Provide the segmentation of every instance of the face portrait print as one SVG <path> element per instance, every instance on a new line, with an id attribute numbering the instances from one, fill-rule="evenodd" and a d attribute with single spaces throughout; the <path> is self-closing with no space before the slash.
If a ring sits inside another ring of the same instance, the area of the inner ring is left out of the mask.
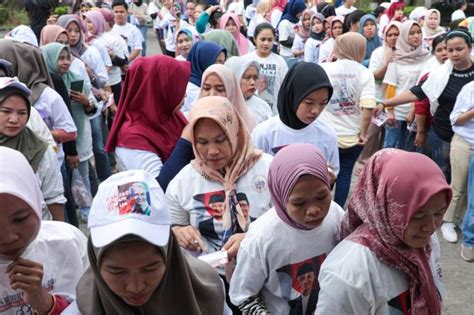
<path id="1" fill-rule="evenodd" d="M 132 213 L 150 216 L 151 212 L 150 199 L 148 186 L 144 183 L 140 182 L 135 182 L 133 183 L 129 183 L 118 187 L 118 200 L 119 214 L 124 215 Z"/>

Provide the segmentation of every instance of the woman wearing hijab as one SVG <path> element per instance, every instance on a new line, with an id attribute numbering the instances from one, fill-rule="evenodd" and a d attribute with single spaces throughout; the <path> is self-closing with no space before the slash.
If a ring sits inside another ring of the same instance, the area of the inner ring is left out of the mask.
<path id="1" fill-rule="evenodd" d="M 115 174 L 101 184 L 92 205 L 89 223 L 90 233 L 87 249 L 90 266 L 81 278 L 77 287 L 77 305 L 71 305 L 64 314 L 102 315 L 109 314 L 139 314 L 150 315 L 158 312 L 168 314 L 204 314 L 219 315 L 224 313 L 224 289 L 218 276 L 211 266 L 204 262 L 185 254 L 179 246 L 176 238 L 170 230 L 170 220 L 168 208 L 164 200 L 163 192 L 153 177 L 147 172 L 140 170 L 133 170 Z"/>
<path id="2" fill-rule="evenodd" d="M 203 35 L 203 39 L 207 41 L 213 42 L 223 47 L 226 51 L 226 58 L 240 55 L 239 48 L 235 39 L 233 35 L 229 31 L 219 29 L 215 29 Z"/>
<path id="3" fill-rule="evenodd" d="M 323 41 L 320 48 L 319 55 L 319 59 L 318 63 L 331 62 L 333 58 L 334 43 L 338 36 L 339 36 L 343 33 L 344 17 L 334 17 L 331 21 L 329 25 L 328 35 Z"/>
<path id="4" fill-rule="evenodd" d="M 176 32 L 176 55 L 175 59 L 181 61 L 186 61 L 192 47 L 201 37 L 195 33 L 191 28 L 182 28 Z"/>
<path id="5" fill-rule="evenodd" d="M 441 301 L 443 293 L 440 274 L 440 248 L 435 232 L 439 226 L 451 198 L 451 191 L 439 167 L 425 155 L 393 149 L 385 149 L 375 154 L 368 162 L 360 177 L 350 201 L 342 226 L 341 235 L 342 242 L 338 244 L 324 262 L 319 275 L 320 290 L 317 308 L 319 314 L 368 314 L 376 310 L 381 313 L 426 314 L 441 314 Z"/>
<path id="6" fill-rule="evenodd" d="M 365 55 L 362 62 L 363 65 L 368 68 L 371 56 L 374 50 L 380 46 L 381 46 L 381 42 L 378 33 L 377 26 L 377 22 L 375 18 L 372 14 L 366 14 L 361 18 L 360 23 L 359 33 L 364 36 L 367 42 L 366 50 Z"/>
<path id="7" fill-rule="evenodd" d="M 299 22 L 294 26 L 295 38 L 293 42 L 292 49 L 291 49 L 293 56 L 297 58 L 298 62 L 304 60 L 304 51 L 306 42 L 310 36 L 311 30 L 311 23 L 314 12 L 310 9 L 306 9 L 301 16 Z"/>
<path id="8" fill-rule="evenodd" d="M 336 13 L 334 5 L 325 2 L 321 2 L 316 6 L 317 10 L 315 10 L 319 13 L 323 14 L 323 15 L 325 18 L 326 19 L 330 17 L 335 17 L 336 15 Z"/>
<path id="9" fill-rule="evenodd" d="M 309 62 L 318 63 L 319 57 L 319 53 L 321 45 L 326 35 L 324 28 L 324 22 L 325 20 L 323 15 L 319 13 L 315 13 L 311 18 L 311 22 L 310 35 L 308 39 L 305 44 L 304 51 L 304 61 Z"/>
<path id="10" fill-rule="evenodd" d="M 270 21 L 271 25 L 275 28 L 277 28 L 280 21 L 281 21 L 282 15 L 287 3 L 288 3 L 288 0 L 275 0 L 273 3 L 270 14 Z"/>
<path id="11" fill-rule="evenodd" d="M 229 101 L 224 97 L 210 96 L 199 99 L 191 110 L 189 126 L 195 159 L 181 170 L 168 186 L 166 196 L 170 209 L 172 229 L 180 245 L 195 255 L 200 255 L 214 253 L 222 250 L 227 252 L 227 259 L 232 262 L 251 221 L 263 214 L 272 206 L 267 184 L 267 174 L 272 157 L 254 148 L 245 124 Z M 222 264 L 217 266 L 218 273 L 224 278 L 224 269 Z M 187 186 L 186 192 L 181 188 Z"/>
<path id="12" fill-rule="evenodd" d="M 168 159 L 182 133 L 186 120 L 179 110 L 185 95 L 186 82 L 188 81 L 190 71 L 188 63 L 180 62 L 170 57 L 157 55 L 138 59 L 133 63 L 128 72 L 125 80 L 122 94 L 115 119 L 106 144 L 106 151 L 116 153 L 124 170 L 142 169 L 157 177 L 163 165 Z"/>
<path id="13" fill-rule="evenodd" d="M 2 181 L 0 187 L 0 201 L 2 205 L 2 215 L 0 221 L 0 237 L 2 244 L 0 251 L 0 296 L 10 298 L 10 303 L 4 304 L 2 310 L 2 314 L 30 314 L 34 312 L 41 314 L 60 314 L 76 296 L 75 288 L 81 275 L 88 266 L 86 254 L 86 239 L 81 231 L 69 224 L 53 221 L 42 221 L 42 193 L 28 161 L 22 153 L 3 146 L 0 149 L 0 177 Z"/>
<path id="14" fill-rule="evenodd" d="M 390 23 L 394 21 L 403 22 L 406 18 L 404 15 L 404 9 L 405 5 L 403 1 L 400 1 L 389 4 L 388 10 L 387 8 L 382 16 L 381 15 L 379 29 L 384 32 L 386 26 Z M 415 19 L 409 18 L 417 22 L 418 23 L 419 22 Z"/>
<path id="15" fill-rule="evenodd" d="M 302 61 L 289 70 L 283 81 L 279 92 L 278 107 L 278 115 L 258 125 L 252 133 L 252 139 L 255 145 L 266 153 L 274 155 L 285 146 L 295 143 L 309 143 L 315 145 L 322 153 L 336 175 L 339 171 L 339 159 L 336 134 L 333 127 L 318 119 L 331 97 L 333 90 L 331 83 L 323 68 L 313 63 L 309 63 Z"/>
<path id="16" fill-rule="evenodd" d="M 222 96 L 227 98 L 234 107 L 237 113 L 240 117 L 249 131 L 250 132 L 253 130 L 256 124 L 255 117 L 252 113 L 250 113 L 247 107 L 241 90 L 237 81 L 230 68 L 220 64 L 216 64 L 207 68 L 202 77 L 202 83 L 199 96 L 201 98 L 208 96 Z"/>
<path id="17" fill-rule="evenodd" d="M 202 80 L 202 76 L 205 70 L 214 63 L 223 64 L 225 61 L 227 52 L 226 49 L 216 43 L 205 40 L 201 40 L 194 45 L 188 55 L 187 59 L 191 64 L 191 73 L 189 81 L 187 85 L 184 103 L 182 110 L 184 113 L 189 112 L 193 103 L 197 100 Z"/>
<path id="18" fill-rule="evenodd" d="M 368 127 L 371 122 L 372 112 L 376 105 L 375 99 L 374 74 L 369 70 L 360 64 L 365 54 L 366 40 L 361 34 L 350 32 L 336 38 L 334 54 L 337 59 L 335 62 L 321 64 L 326 72 L 334 89 L 331 99 L 319 119 L 334 127 L 338 138 L 339 157 L 341 168 L 336 181 L 336 187 L 334 200 L 343 208 L 349 192 L 353 167 L 366 141 Z"/>
<path id="19" fill-rule="evenodd" d="M 278 25 L 278 33 L 279 35 L 278 40 L 280 44 L 280 54 L 289 64 L 289 66 L 296 61 L 292 53 L 291 49 L 293 45 L 294 37 L 294 29 L 295 24 L 299 22 L 299 19 L 306 8 L 306 6 L 304 2 L 300 0 L 295 0 L 287 3 L 284 10 L 280 21 Z"/>
<path id="20" fill-rule="evenodd" d="M 261 76 L 259 63 L 255 61 L 245 61 L 240 57 L 232 57 L 226 61 L 225 66 L 230 68 L 234 73 L 237 83 L 240 87 L 248 109 L 255 117 L 257 125 L 262 122 L 272 117 L 273 115 L 271 108 L 264 100 L 254 94 L 257 92 L 257 84 Z"/>
<path id="21" fill-rule="evenodd" d="M 438 10 L 434 9 L 429 9 L 425 14 L 423 26 L 423 38 L 424 44 L 427 48 L 431 48 L 431 43 L 434 38 L 441 33 L 445 32 L 444 28 L 440 26 L 441 20 L 441 14 Z"/>
<path id="22" fill-rule="evenodd" d="M 222 17 L 220 21 L 220 27 L 221 29 L 231 33 L 233 36 L 238 48 L 239 55 L 244 55 L 251 51 L 255 50 L 252 43 L 242 34 L 240 32 L 241 27 L 241 23 L 239 18 L 237 14 L 230 12 L 226 12 Z M 205 36 L 208 40 L 209 40 L 209 36 Z M 229 56 L 229 58 L 233 56 Z"/>
<path id="23" fill-rule="evenodd" d="M 232 302 L 244 312 L 279 314 L 313 314 L 318 300 L 319 287 L 317 279 L 320 267 L 326 257 L 337 244 L 344 211 L 332 200 L 330 180 L 326 161 L 320 151 L 311 144 L 291 144 L 278 152 L 271 163 L 269 173 L 269 188 L 274 206 L 252 224 L 239 250 L 239 259 L 231 280 L 230 295 Z"/>
<path id="24" fill-rule="evenodd" d="M 429 57 L 429 52 L 422 47 L 422 32 L 419 24 L 410 20 L 408 20 L 402 23 L 400 30 L 400 35 L 397 40 L 394 56 L 394 61 L 388 67 L 383 82 L 386 86 L 386 98 L 390 98 L 403 92 L 415 85 L 421 74 L 421 71 Z M 391 119 L 385 124 L 386 132 L 384 147 L 389 148 L 393 147 L 404 148 L 407 134 L 407 118 L 411 108 L 411 104 L 407 103 L 388 110 L 391 116 L 393 110 L 395 120 Z"/>

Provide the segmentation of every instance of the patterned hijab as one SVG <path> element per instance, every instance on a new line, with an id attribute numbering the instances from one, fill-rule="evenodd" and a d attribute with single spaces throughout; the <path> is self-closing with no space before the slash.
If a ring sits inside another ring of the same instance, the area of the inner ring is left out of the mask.
<path id="1" fill-rule="evenodd" d="M 191 161 L 191 165 L 205 178 L 211 181 L 215 181 L 221 183 L 224 187 L 226 197 L 223 216 L 224 228 L 231 231 L 224 234 L 224 244 L 227 240 L 239 226 L 241 230 L 245 231 L 247 227 L 247 222 L 243 213 L 237 201 L 236 194 L 236 184 L 239 178 L 246 174 L 262 156 L 262 152 L 253 147 L 248 130 L 244 126 L 243 121 L 227 98 L 216 96 L 210 96 L 199 99 L 193 106 L 189 114 L 189 122 L 192 132 L 192 141 L 195 159 Z M 224 132 L 231 146 L 232 156 L 230 163 L 224 169 L 219 171 L 213 169 L 207 165 L 204 159 L 196 149 L 196 142 L 194 134 L 194 128 L 197 122 L 205 117 L 212 120 L 217 123 Z"/>
<path id="2" fill-rule="evenodd" d="M 385 149 L 376 153 L 367 163 L 361 174 L 349 203 L 348 209 L 342 223 L 341 232 L 341 239 L 345 238 L 368 247 L 382 263 L 402 271 L 407 277 L 412 306 L 412 314 L 441 314 L 441 310 L 438 292 L 434 281 L 429 263 L 431 251 L 431 244 L 422 249 L 415 249 L 404 243 L 403 236 L 410 221 L 420 208 L 434 195 L 440 192 L 446 192 L 446 201 L 448 205 L 451 199 L 451 190 L 438 166 L 430 158 L 418 153 L 413 153 L 395 149 Z"/>
<path id="3" fill-rule="evenodd" d="M 322 180 L 330 190 L 330 181 L 327 164 L 320 150 L 311 144 L 290 144 L 279 151 L 273 159 L 269 170 L 268 181 L 272 202 L 280 219 L 289 225 L 297 229 L 308 230 L 305 226 L 294 221 L 287 213 L 287 204 L 291 193 L 299 178 L 304 175 L 312 175 Z"/>

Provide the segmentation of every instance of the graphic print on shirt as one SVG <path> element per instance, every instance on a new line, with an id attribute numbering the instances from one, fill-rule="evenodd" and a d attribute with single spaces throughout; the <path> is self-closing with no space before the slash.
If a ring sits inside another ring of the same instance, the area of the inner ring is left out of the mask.
<path id="1" fill-rule="evenodd" d="M 277 104 L 273 104 L 273 100 L 277 95 L 277 91 L 275 91 L 275 82 L 277 74 L 276 64 L 270 64 L 260 63 L 261 70 L 260 74 L 260 78 L 258 84 L 258 93 L 259 97 L 265 100 L 269 104 L 272 109 Z"/>
<path id="2" fill-rule="evenodd" d="M 297 263 L 284 266 L 276 270 L 277 272 L 280 284 L 282 297 L 287 300 L 290 307 L 289 315 L 310 315 L 315 312 L 320 288 L 317 280 L 321 265 L 326 257 L 326 253 Z"/>
<path id="3" fill-rule="evenodd" d="M 331 82 L 333 83 L 333 87 L 336 92 L 332 97 L 327 106 L 326 110 L 330 111 L 333 115 L 338 116 L 352 115 L 356 113 L 356 108 L 357 104 L 355 96 L 349 87 L 351 86 L 355 86 L 356 82 L 355 83 L 356 76 L 353 74 L 331 74 Z"/>
<path id="4" fill-rule="evenodd" d="M 130 183 L 124 184 L 117 187 L 118 193 L 108 198 L 106 202 L 108 211 L 110 212 L 118 210 L 118 215 L 138 214 L 143 215 L 150 216 L 151 213 L 149 188 L 147 184 L 143 182 L 132 182 Z"/>
<path id="5" fill-rule="evenodd" d="M 410 307 L 411 309 L 411 303 L 410 294 L 408 290 L 403 292 L 398 296 L 394 298 L 388 302 L 389 310 L 389 314 L 392 315 L 407 315 L 411 314 Z"/>

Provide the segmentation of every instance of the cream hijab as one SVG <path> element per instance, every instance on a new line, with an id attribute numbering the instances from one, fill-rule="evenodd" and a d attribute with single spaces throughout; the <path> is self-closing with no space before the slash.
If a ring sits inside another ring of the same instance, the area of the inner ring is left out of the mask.
<path id="1" fill-rule="evenodd" d="M 234 107 L 246 126 L 250 133 L 255 128 L 256 124 L 256 120 L 254 115 L 249 112 L 238 81 L 236 79 L 231 69 L 223 65 L 219 64 L 215 64 L 206 69 L 206 70 L 203 74 L 201 84 L 201 89 L 208 76 L 212 74 L 216 74 L 220 79 L 224 85 L 226 93 L 226 97 Z M 202 89 L 200 92 L 199 98 L 202 98 Z"/>

